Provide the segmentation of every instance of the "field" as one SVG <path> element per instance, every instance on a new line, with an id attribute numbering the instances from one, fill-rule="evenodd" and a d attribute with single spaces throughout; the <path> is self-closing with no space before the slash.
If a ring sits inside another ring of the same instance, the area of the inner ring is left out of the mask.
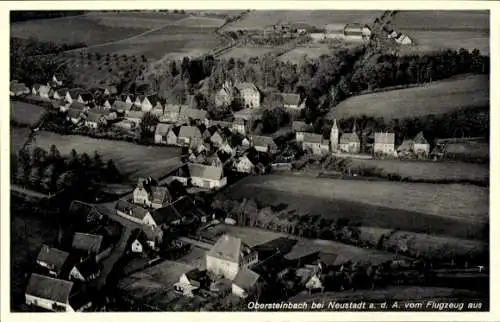
<path id="1" fill-rule="evenodd" d="M 489 177 L 489 168 L 487 165 L 456 162 L 430 162 L 410 161 L 388 160 L 373 160 L 351 159 L 352 166 L 376 167 L 382 169 L 387 173 L 395 173 L 408 178 L 416 180 L 459 180 L 482 181 L 487 181 Z"/>
<path id="2" fill-rule="evenodd" d="M 149 12 L 125 12 L 100 12 L 90 13 L 86 15 L 86 18 L 96 22 L 104 26 L 108 27 L 148 29 L 153 29 L 162 27 L 169 23 L 174 23 L 182 19 L 186 18 L 187 15 L 171 13 Z"/>
<path id="3" fill-rule="evenodd" d="M 396 255 L 391 253 L 375 250 L 366 249 L 332 241 L 322 240 L 304 239 L 300 238 L 287 255 L 286 253 L 286 257 L 291 259 L 300 257 L 300 256 L 320 251 L 332 253 L 339 255 L 339 261 L 344 262 L 351 260 L 356 262 L 377 264 L 394 259 Z M 266 243 L 281 237 L 287 237 L 287 234 L 274 232 L 256 228 L 223 225 L 219 225 L 209 229 L 214 236 L 218 233 L 227 233 L 242 239 L 248 246 L 252 247 Z M 290 238 L 296 239 L 294 236 Z"/>
<path id="4" fill-rule="evenodd" d="M 290 62 L 294 64 L 299 64 L 304 56 L 307 56 L 308 59 L 316 59 L 323 55 L 331 54 L 332 50 L 325 44 L 313 44 L 309 45 L 311 46 L 297 47 L 281 56 L 280 55 L 280 60 Z"/>
<path id="5" fill-rule="evenodd" d="M 46 110 L 42 107 L 35 105 L 23 102 L 17 101 L 10 101 L 10 119 L 15 122 L 19 124 L 31 126 L 36 124 L 41 118 L 45 114 Z"/>
<path id="6" fill-rule="evenodd" d="M 31 132 L 32 131 L 28 128 L 27 128 L 10 127 L 10 153 L 13 154 L 17 154 L 17 153 L 24 145 L 28 139 Z"/>
<path id="7" fill-rule="evenodd" d="M 152 176 L 157 178 L 168 173 L 180 163 L 180 153 L 179 149 L 170 147 L 151 147 L 138 145 L 131 143 L 119 141 L 103 140 L 95 139 L 83 136 L 67 135 L 61 135 L 54 133 L 42 131 L 37 133 L 34 144 L 48 150 L 54 143 L 63 155 L 68 155 L 73 148 L 79 153 L 87 153 L 92 156 L 95 150 L 106 159 L 112 159 L 120 171 L 133 179 L 139 177 Z"/>
<path id="8" fill-rule="evenodd" d="M 417 46 L 408 50 L 413 51 L 428 51 L 445 48 L 451 48 L 455 49 L 464 48 L 471 50 L 475 48 L 479 49 L 483 54 L 489 54 L 489 15 L 488 11 L 401 11 L 397 13 L 392 22 L 392 23 L 398 30 L 406 33 L 416 42 Z"/>
<path id="9" fill-rule="evenodd" d="M 319 10 L 311 11 L 261 10 L 251 12 L 242 19 L 224 27 L 225 30 L 252 29 L 263 29 L 264 27 L 272 25 L 280 21 L 292 24 L 297 23 L 304 23 L 313 26 L 323 26 L 327 24 L 344 24 L 357 22 L 362 24 L 367 23 L 371 23 L 378 17 L 382 15 L 383 11 L 359 10 Z"/>
<path id="10" fill-rule="evenodd" d="M 131 28 L 131 27 L 116 25 L 106 25 L 94 17 L 82 15 L 83 16 L 76 16 L 53 19 L 43 19 L 18 22 L 11 24 L 11 36 L 22 38 L 33 38 L 40 41 L 71 44 L 85 42 L 88 46 L 127 38 L 140 33 L 148 29 L 145 25 L 139 24 Z M 129 20 L 133 20 L 132 16 Z"/>
<path id="11" fill-rule="evenodd" d="M 478 186 L 453 184 L 443 185 L 439 184 L 407 183 L 377 181 L 340 180 L 290 176 L 269 175 L 264 177 L 247 177 L 223 192 L 229 199 L 238 199 L 251 196 L 263 205 L 276 205 L 283 203 L 303 214 L 320 214 L 333 219 L 347 218 L 364 226 L 370 226 L 461 238 L 486 239 L 488 235 L 486 228 L 489 210 L 489 190 Z"/>
<path id="12" fill-rule="evenodd" d="M 237 59 L 237 58 L 241 59 L 245 61 L 249 59 L 249 58 L 262 56 L 273 51 L 273 49 L 271 48 L 253 48 L 239 47 L 235 47 L 221 55 L 220 58 L 227 59 L 232 58 Z"/>
<path id="13" fill-rule="evenodd" d="M 447 80 L 437 81 L 430 84 L 419 87 L 404 89 L 361 95 L 352 97 L 338 104 L 335 108 L 328 113 L 328 118 L 345 118 L 363 115 L 377 117 L 383 117 L 387 119 L 413 117 L 428 115 L 432 114 L 437 115 L 461 109 L 489 106 L 489 75 L 466 75 Z"/>

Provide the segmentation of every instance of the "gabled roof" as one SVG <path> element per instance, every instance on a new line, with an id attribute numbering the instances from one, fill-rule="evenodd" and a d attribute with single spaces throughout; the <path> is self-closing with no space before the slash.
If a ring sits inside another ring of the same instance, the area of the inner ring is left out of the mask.
<path id="1" fill-rule="evenodd" d="M 182 126 L 180 129 L 178 137 L 192 138 L 201 138 L 201 133 L 199 129 L 195 126 Z"/>
<path id="2" fill-rule="evenodd" d="M 155 131 L 155 135 L 159 135 L 163 136 L 167 135 L 168 131 L 172 128 L 172 124 L 158 123 Z"/>
<path id="3" fill-rule="evenodd" d="M 181 116 L 195 120 L 202 120 L 206 118 L 208 113 L 204 110 L 197 109 L 191 108 L 187 106 L 182 106 L 180 109 L 180 116 Z"/>
<path id="4" fill-rule="evenodd" d="M 24 83 L 11 83 L 10 86 L 10 91 L 14 92 L 15 93 L 19 92 L 23 92 L 27 90 L 28 89 Z"/>
<path id="5" fill-rule="evenodd" d="M 86 279 L 91 275 L 99 272 L 100 271 L 100 267 L 98 263 L 93 258 L 89 258 L 76 264 L 75 266 L 82 276 Z"/>
<path id="6" fill-rule="evenodd" d="M 260 277 L 260 275 L 245 267 L 244 267 L 239 270 L 239 271 L 234 280 L 233 283 L 234 284 L 238 286 L 243 290 L 247 290 L 255 285 Z"/>
<path id="7" fill-rule="evenodd" d="M 69 90 L 69 93 L 72 99 L 77 99 L 79 95 L 85 93 L 84 89 L 78 88 L 73 88 Z"/>
<path id="8" fill-rule="evenodd" d="M 150 95 L 146 97 L 151 104 L 152 106 L 156 106 L 156 105 L 159 101 L 158 97 L 155 95 Z"/>
<path id="9" fill-rule="evenodd" d="M 179 113 L 180 109 L 181 109 L 181 105 L 167 104 L 165 106 L 164 112 L 175 113 Z"/>
<path id="10" fill-rule="evenodd" d="M 145 114 L 145 112 L 141 111 L 129 111 L 126 116 L 126 118 L 142 119 Z"/>
<path id="11" fill-rule="evenodd" d="M 151 214 L 157 225 L 165 224 L 169 224 L 182 218 L 182 214 L 179 213 L 173 204 L 157 209 L 154 210 Z"/>
<path id="12" fill-rule="evenodd" d="M 99 252 L 103 241 L 103 235 L 98 235 L 76 232 L 74 235 L 72 243 L 72 248 L 83 251 L 96 253 Z"/>
<path id="13" fill-rule="evenodd" d="M 384 132 L 376 132 L 374 136 L 374 143 L 377 144 L 394 144 L 395 142 L 395 135 L 394 133 Z"/>
<path id="14" fill-rule="evenodd" d="M 131 216 L 140 220 L 143 220 L 146 215 L 148 214 L 148 210 L 122 199 L 119 199 L 115 205 L 115 209 L 125 213 Z"/>
<path id="15" fill-rule="evenodd" d="M 242 256 L 242 248 L 248 248 L 242 241 L 240 238 L 235 237 L 225 234 L 220 237 L 211 249 L 207 254 L 207 256 L 213 257 L 221 259 L 235 263 L 239 263 L 239 261 Z"/>
<path id="16" fill-rule="evenodd" d="M 82 111 L 78 109 L 70 108 L 67 112 L 67 116 L 71 118 L 79 118 L 81 116 L 82 112 Z"/>
<path id="17" fill-rule="evenodd" d="M 106 90 L 107 89 L 110 93 L 111 94 L 115 94 L 117 93 L 117 89 L 116 86 L 106 86 L 102 89 Z"/>
<path id="18" fill-rule="evenodd" d="M 304 122 L 300 121 L 293 121 L 292 124 L 292 130 L 296 132 L 305 132 L 310 130 L 312 126 Z"/>
<path id="19" fill-rule="evenodd" d="M 299 94 L 287 93 L 283 93 L 279 94 L 281 95 L 283 99 L 283 103 L 286 105 L 299 105 L 301 101 L 300 96 Z"/>
<path id="20" fill-rule="evenodd" d="M 163 203 L 170 200 L 171 199 L 171 195 L 167 187 L 161 186 L 154 186 L 151 188 L 152 198 L 152 202 L 159 203 Z"/>
<path id="21" fill-rule="evenodd" d="M 304 137 L 303 141 L 305 142 L 314 143 L 320 143 L 324 140 L 323 139 L 322 135 L 311 133 L 304 133 Z"/>
<path id="22" fill-rule="evenodd" d="M 413 140 L 409 139 L 407 139 L 402 142 L 402 143 L 397 149 L 397 151 L 410 150 L 412 146 L 413 142 Z"/>
<path id="23" fill-rule="evenodd" d="M 132 104 L 131 103 L 127 103 L 123 101 L 119 100 L 117 100 L 113 103 L 112 108 L 118 110 L 128 111 L 132 108 Z"/>
<path id="24" fill-rule="evenodd" d="M 40 85 L 40 86 L 37 90 L 39 94 L 49 94 L 49 93 L 51 89 L 49 86 L 45 85 Z"/>
<path id="25" fill-rule="evenodd" d="M 61 88 L 59 89 L 55 89 L 55 93 L 56 93 L 60 96 L 62 97 L 66 95 L 67 92 L 69 92 L 69 89 L 67 88 Z"/>
<path id="26" fill-rule="evenodd" d="M 413 138 L 414 143 L 419 144 L 429 144 L 429 143 L 425 138 L 422 131 L 421 132 L 420 131 L 414 139 Z"/>
<path id="27" fill-rule="evenodd" d="M 73 283 L 69 281 L 54 278 L 34 273 L 31 276 L 25 293 L 29 295 L 58 302 L 59 303 L 67 303 L 69 299 L 73 285 Z"/>
<path id="28" fill-rule="evenodd" d="M 247 90 L 256 91 L 258 92 L 258 90 L 256 86 L 252 83 L 248 82 L 237 82 L 239 83 L 235 84 L 235 88 L 240 92 Z"/>
<path id="29" fill-rule="evenodd" d="M 87 116 L 86 121 L 91 122 L 99 122 L 99 121 L 103 116 L 102 114 L 93 112 L 89 112 Z"/>
<path id="30" fill-rule="evenodd" d="M 273 141 L 272 137 L 264 136 L 252 135 L 251 138 L 252 139 L 255 146 L 264 146 L 275 145 L 274 140 Z"/>
<path id="31" fill-rule="evenodd" d="M 189 172 L 191 177 L 195 177 L 208 179 L 215 180 L 220 180 L 223 176 L 223 169 L 220 167 L 204 165 L 200 164 L 190 163 L 188 165 Z"/>
<path id="32" fill-rule="evenodd" d="M 69 107 L 70 109 L 74 109 L 83 110 L 87 108 L 84 104 L 74 101 L 76 102 L 72 102 Z"/>
<path id="33" fill-rule="evenodd" d="M 69 253 L 63 251 L 56 248 L 52 248 L 46 245 L 42 245 L 42 247 L 38 255 L 37 260 L 38 261 L 44 262 L 52 266 L 53 266 L 54 271 L 59 273 L 62 269 L 68 258 Z"/>
<path id="34" fill-rule="evenodd" d="M 343 133 L 340 138 L 340 144 L 355 143 L 359 143 L 360 141 L 358 135 L 355 133 Z"/>

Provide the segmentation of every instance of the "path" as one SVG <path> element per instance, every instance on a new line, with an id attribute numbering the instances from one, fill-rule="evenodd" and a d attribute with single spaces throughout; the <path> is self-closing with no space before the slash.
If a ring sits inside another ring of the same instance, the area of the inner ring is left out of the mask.
<path id="1" fill-rule="evenodd" d="M 10 188 L 12 192 L 15 192 L 24 195 L 42 199 L 48 198 L 50 197 L 49 195 L 22 187 L 15 184 L 11 184 Z"/>
<path id="2" fill-rule="evenodd" d="M 124 226 L 124 230 L 121 235 L 120 239 L 115 246 L 112 251 L 110 255 L 104 259 L 102 263 L 103 269 L 97 281 L 98 288 L 103 287 L 106 283 L 108 275 L 113 269 L 116 263 L 123 255 L 125 251 L 126 246 L 131 234 L 131 230 Z"/>

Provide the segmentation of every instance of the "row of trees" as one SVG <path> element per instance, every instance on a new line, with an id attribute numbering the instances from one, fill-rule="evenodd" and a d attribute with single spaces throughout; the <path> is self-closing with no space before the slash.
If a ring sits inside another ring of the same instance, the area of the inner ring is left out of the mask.
<path id="1" fill-rule="evenodd" d="M 55 145 L 52 145 L 48 151 L 36 146 L 31 153 L 27 148 L 21 150 L 11 164 L 12 168 L 12 176 L 13 182 L 30 188 L 39 191 L 43 191 L 49 193 L 64 191 L 77 187 L 82 192 L 96 189 L 100 183 L 107 182 L 118 182 L 123 178 L 111 159 L 105 162 L 96 151 L 91 158 L 86 152 L 80 155 L 73 149 L 68 157 L 62 156 Z"/>

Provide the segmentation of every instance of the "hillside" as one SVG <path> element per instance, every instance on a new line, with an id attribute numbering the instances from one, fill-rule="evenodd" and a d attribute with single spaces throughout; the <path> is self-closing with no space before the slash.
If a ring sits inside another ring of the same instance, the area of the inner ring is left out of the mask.
<path id="1" fill-rule="evenodd" d="M 331 119 L 335 118 L 339 119 L 364 115 L 368 116 L 390 118 L 402 118 L 423 116 L 432 114 L 437 115 L 453 111 L 459 109 L 463 109 L 481 107 L 487 107 L 489 104 L 489 75 L 463 75 L 449 79 L 433 82 L 424 86 L 362 95 L 352 97 L 340 103 L 332 110 L 328 113 L 327 118 Z"/>

